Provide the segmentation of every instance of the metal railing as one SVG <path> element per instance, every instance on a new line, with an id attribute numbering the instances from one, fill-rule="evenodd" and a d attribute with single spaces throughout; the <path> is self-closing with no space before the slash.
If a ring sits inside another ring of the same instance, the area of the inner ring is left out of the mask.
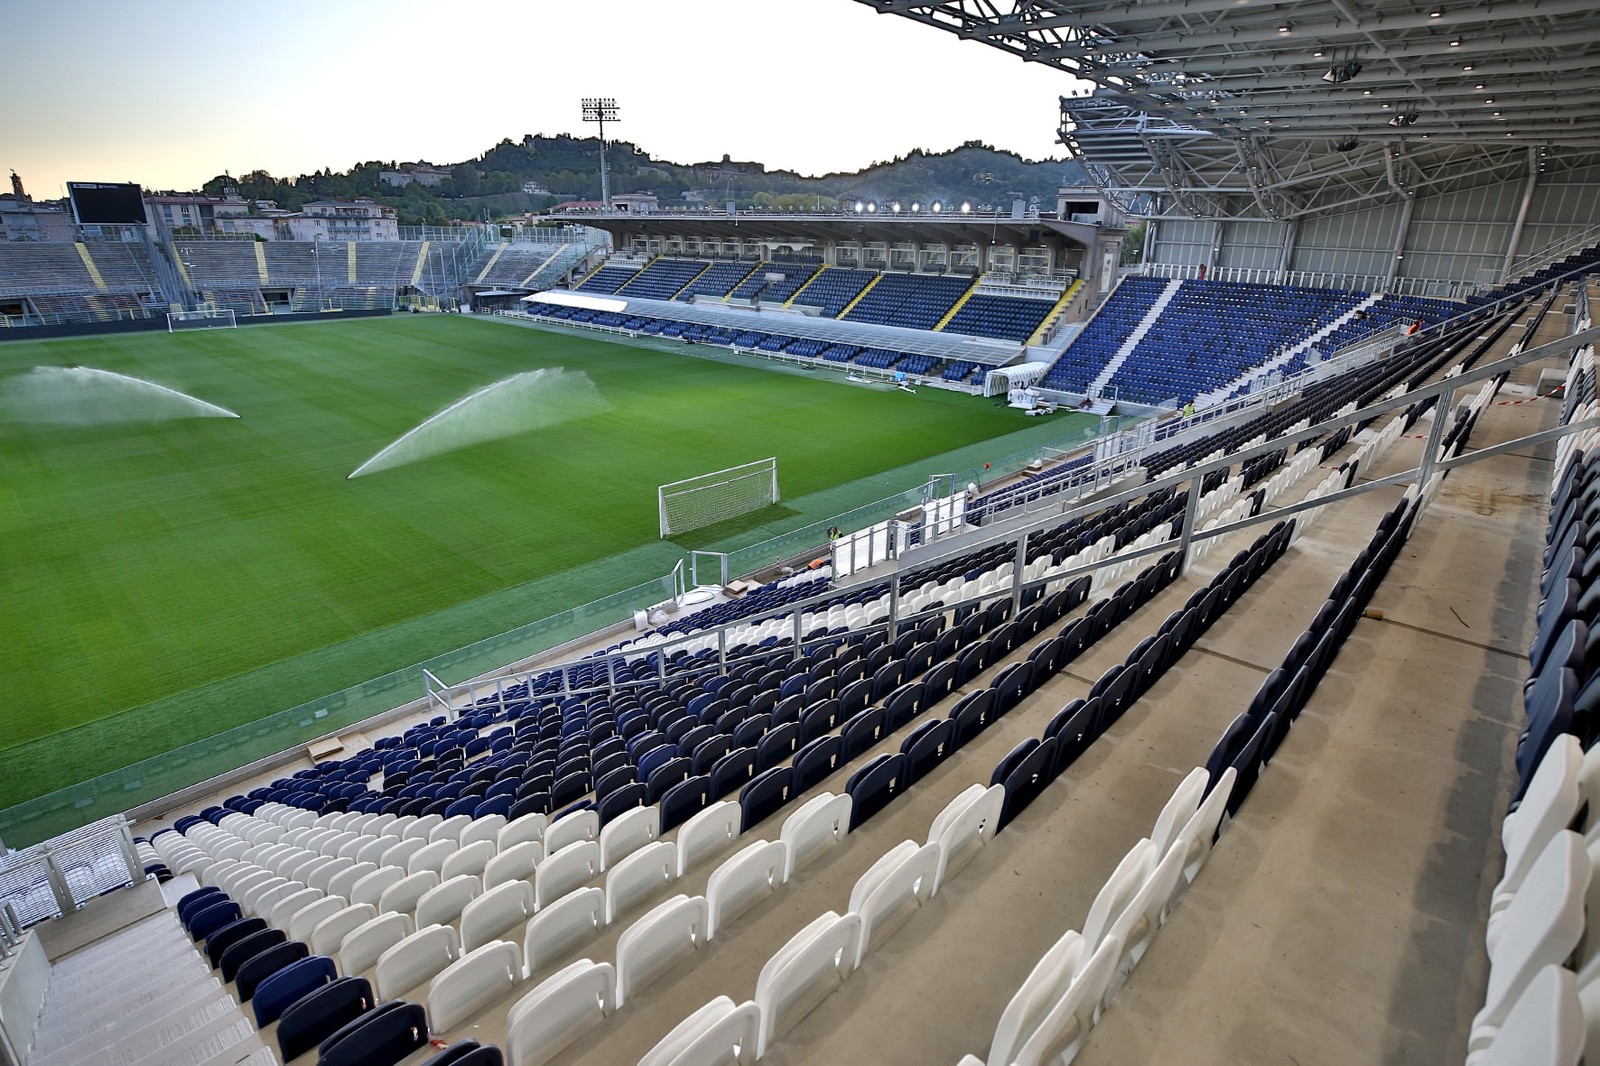
<path id="1" fill-rule="evenodd" d="M 72 912 L 105 892 L 134 883 L 144 877 L 126 820 L 120 813 L 0 858 L 0 904 L 10 906 L 21 929 Z"/>
<path id="2" fill-rule="evenodd" d="M 1212 267 L 1199 264 L 1174 264 L 1145 261 L 1132 271 L 1147 276 L 1184 280 L 1202 280 L 1287 286 L 1425 297 L 1460 301 L 1480 290 L 1480 286 L 1472 281 L 1398 277 L 1392 280 L 1381 274 L 1287 271 L 1264 268 Z"/>
<path id="3" fill-rule="evenodd" d="M 1502 282 L 1508 284 L 1557 262 L 1571 255 L 1600 243 L 1600 222 L 1585 229 L 1559 237 L 1540 248 L 1514 259 Z"/>

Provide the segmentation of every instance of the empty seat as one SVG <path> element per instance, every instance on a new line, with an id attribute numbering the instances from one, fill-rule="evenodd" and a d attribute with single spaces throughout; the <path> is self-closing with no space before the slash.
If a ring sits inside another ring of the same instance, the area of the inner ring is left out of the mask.
<path id="1" fill-rule="evenodd" d="M 680 894 L 652 908 L 621 934 L 616 947 L 616 1007 L 624 1006 L 629 996 L 635 994 L 663 972 L 705 943 L 710 938 L 707 901 L 705 897 Z"/>
<path id="2" fill-rule="evenodd" d="M 789 848 L 783 841 L 754 841 L 728 858 L 712 873 L 707 883 L 706 894 L 708 913 L 707 937 L 712 936 L 726 924 L 731 922 L 763 898 L 772 894 L 786 882 Z"/>
<path id="3" fill-rule="evenodd" d="M 535 911 L 535 896 L 532 884 L 522 880 L 506 881 L 487 890 L 466 904 L 460 916 L 460 933 L 463 950 L 470 952 L 493 940 L 501 939 L 523 928 Z"/>
<path id="4" fill-rule="evenodd" d="M 253 1006 L 257 1028 L 262 1028 L 278 1020 L 285 1010 L 307 996 L 337 979 L 333 960 L 324 956 L 303 957 L 269 975 L 255 985 Z"/>
<path id="5" fill-rule="evenodd" d="M 460 957 L 459 940 L 455 930 L 448 926 L 430 926 L 421 929 L 385 950 L 377 961 L 374 972 L 374 987 L 380 999 L 386 999 L 404 993 L 429 980 Z"/>
<path id="6" fill-rule="evenodd" d="M 475 876 L 463 874 L 442 883 L 424 893 L 417 901 L 414 913 L 414 924 L 419 928 L 437 924 L 442 925 L 454 923 L 460 916 L 465 907 L 482 893 L 481 881 Z"/>
<path id="7" fill-rule="evenodd" d="M 542 1066 L 604 1021 L 615 1011 L 615 971 L 610 964 L 581 959 L 545 979 L 511 1008 L 507 1018 L 507 1041 L 510 1060 L 516 1066 Z"/>
<path id="8" fill-rule="evenodd" d="M 708 1066 L 730 1062 L 740 1066 L 751 1066 L 755 1061 L 760 1028 L 760 1012 L 752 1000 L 736 1006 L 727 996 L 718 996 L 675 1027 L 639 1060 L 638 1066 Z"/>
<path id="9" fill-rule="evenodd" d="M 516 944 L 504 941 L 492 941 L 469 952 L 447 966 L 431 979 L 426 996 L 426 1008 L 431 1027 L 438 1033 L 454 1028 L 512 990 L 520 980 L 522 975 L 521 952 Z"/>
<path id="10" fill-rule="evenodd" d="M 397 1002 L 376 1009 L 329 1037 L 320 1050 L 317 1066 L 390 1066 L 427 1045 L 429 1037 L 426 1015 L 422 1004 Z"/>
<path id="11" fill-rule="evenodd" d="M 758 976 L 754 1000 L 760 1011 L 761 1023 L 756 1058 L 764 1057 L 771 1045 L 845 981 L 854 970 L 858 951 L 861 921 L 855 914 L 841 916 L 830 911 L 820 916 L 794 936 L 769 959 Z"/>
<path id="12" fill-rule="evenodd" d="M 287 1062 L 317 1047 L 322 1041 L 371 1009 L 374 1001 L 369 982 L 364 977 L 341 977 L 295 1001 L 285 1009 L 278 1021 L 276 1035 L 283 1060 Z"/>
<path id="13" fill-rule="evenodd" d="M 533 977 L 548 969 L 549 963 L 579 941 L 602 930 L 605 925 L 605 905 L 604 892 L 595 886 L 571 892 L 537 911 L 524 928 L 523 952 L 526 975 Z"/>
<path id="14" fill-rule="evenodd" d="M 362 973 L 374 965 L 383 952 L 412 933 L 414 928 L 409 915 L 401 913 L 385 913 L 372 919 L 346 934 L 339 947 L 338 961 L 340 972 L 348 977 Z"/>

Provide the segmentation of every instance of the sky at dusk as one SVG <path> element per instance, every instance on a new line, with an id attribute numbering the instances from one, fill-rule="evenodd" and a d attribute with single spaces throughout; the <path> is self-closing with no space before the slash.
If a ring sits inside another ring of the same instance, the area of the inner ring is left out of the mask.
<path id="1" fill-rule="evenodd" d="M 1059 96 L 1080 86 L 1069 76 L 848 0 L 615 0 L 600 2 L 482 0 L 469 4 L 287 0 L 270 6 L 176 0 L 133 6 L 103 0 L 0 0 L 8 121 L 0 143 L 0 171 L 15 169 L 36 198 L 61 196 L 67 180 L 136 181 L 151 189 L 192 189 L 219 173 L 264 169 L 281 177 L 372 160 L 459 162 L 524 133 L 582 133 L 578 98 L 598 94 L 617 98 L 623 120 L 606 134 L 633 141 L 658 158 L 688 163 L 729 155 L 807 174 L 856 169 L 919 147 L 939 151 L 976 138 L 1034 159 L 1065 155 L 1055 138 Z"/>

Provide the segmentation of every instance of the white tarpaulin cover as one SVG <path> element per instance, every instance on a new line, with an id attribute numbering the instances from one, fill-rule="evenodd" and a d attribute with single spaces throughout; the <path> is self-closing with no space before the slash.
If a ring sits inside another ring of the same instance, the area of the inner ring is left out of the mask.
<path id="1" fill-rule="evenodd" d="M 1044 362 L 1026 362 L 991 370 L 986 379 L 985 395 L 990 396 L 1008 393 L 1011 389 L 1028 386 L 1042 379 L 1052 364 Z"/>

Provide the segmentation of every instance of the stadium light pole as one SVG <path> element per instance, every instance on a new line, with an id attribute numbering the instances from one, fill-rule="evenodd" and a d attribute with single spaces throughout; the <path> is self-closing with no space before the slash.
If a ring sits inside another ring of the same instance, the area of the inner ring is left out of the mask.
<path id="1" fill-rule="evenodd" d="M 582 121 L 599 123 L 601 196 L 602 204 L 607 209 L 611 208 L 605 147 L 604 126 L 607 121 L 618 122 L 618 106 L 614 98 L 581 98 Z"/>

